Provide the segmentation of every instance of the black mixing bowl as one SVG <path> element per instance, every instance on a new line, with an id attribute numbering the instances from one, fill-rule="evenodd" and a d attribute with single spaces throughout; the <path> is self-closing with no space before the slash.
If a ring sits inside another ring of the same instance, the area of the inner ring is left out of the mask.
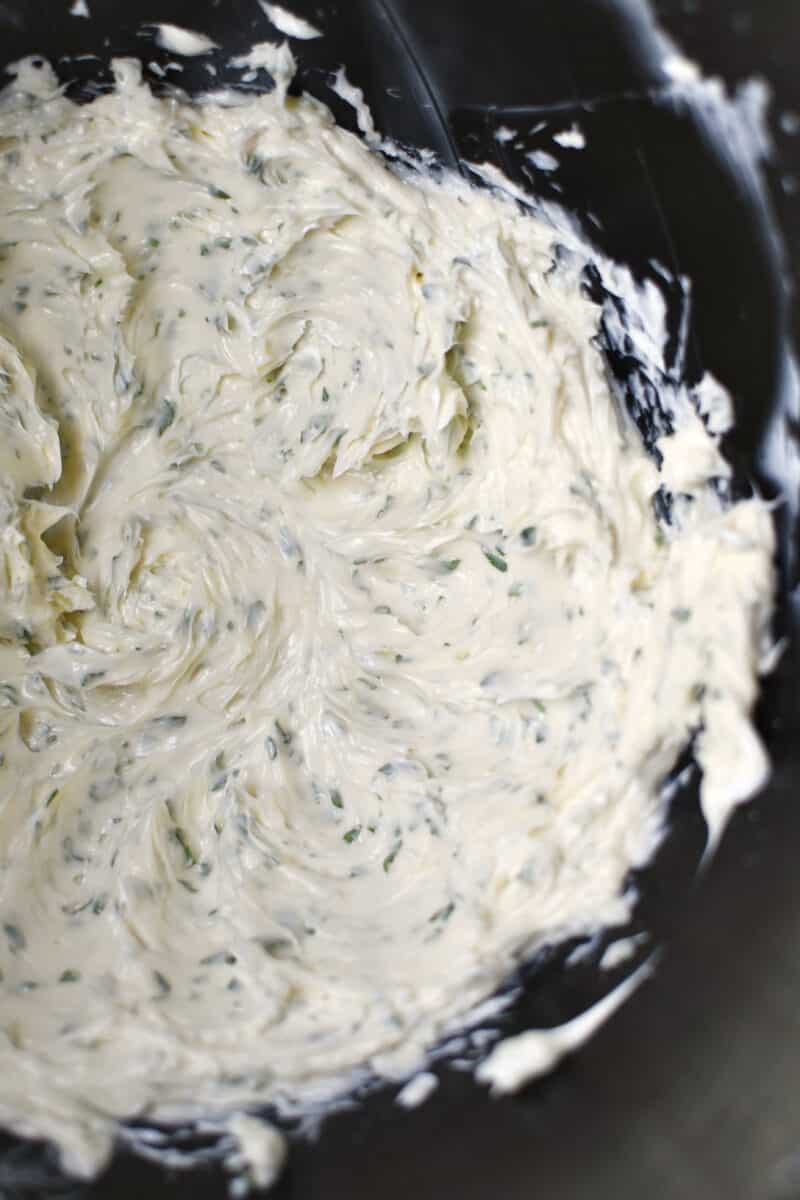
<path id="1" fill-rule="evenodd" d="M 692 103 L 672 90 L 660 64 L 664 52 L 638 4 L 609 0 L 292 0 L 287 6 L 325 28 L 323 40 L 294 44 L 301 64 L 297 84 L 324 99 L 351 128 L 354 114 L 329 91 L 331 72 L 342 63 L 367 96 L 379 129 L 407 145 L 431 147 L 445 165 L 489 159 L 524 186 L 580 215 L 597 244 L 642 276 L 653 275 L 653 259 L 692 281 L 689 350 L 684 371 L 695 379 L 708 368 L 729 387 L 735 399 L 738 426 L 726 445 L 740 490 L 756 485 L 769 497 L 787 496 L 796 457 L 792 380 L 791 275 L 800 258 L 800 70 L 800 7 L 795 0 L 662 0 L 657 14 L 691 56 L 732 83 L 756 72 L 773 88 L 772 126 L 777 146 L 765 189 Z M 438 1092 L 422 1109 L 406 1114 L 393 1104 L 394 1089 L 379 1090 L 327 1120 L 316 1142 L 298 1142 L 274 1200 L 397 1198 L 637 1200 L 651 1190 L 660 1200 L 792 1200 L 800 1197 L 800 812 L 794 798 L 800 763 L 794 506 L 779 507 L 781 586 L 776 626 L 788 649 L 765 687 L 757 718 L 775 767 L 767 788 L 733 818 L 715 861 L 698 886 L 692 882 L 705 837 L 690 752 L 684 761 L 686 783 L 672 802 L 669 833 L 654 863 L 635 880 L 640 897 L 630 928 L 667 947 L 656 974 L 582 1051 L 518 1097 L 493 1103 L 457 1063 L 442 1063 Z M 1 0 L 0 51 L 5 62 L 33 52 L 51 59 L 73 95 L 87 97 L 110 78 L 104 66 L 112 54 L 132 54 L 163 65 L 170 58 L 141 33 L 145 22 L 168 21 L 210 34 L 225 50 L 216 59 L 223 80 L 226 55 L 275 34 L 255 0 L 89 0 L 91 20 L 69 15 L 69 0 Z M 0 1142 L 0 1196 L 163 1197 L 225 1195 L 226 1180 L 220 1167 L 171 1173 L 122 1151 L 94 1185 L 57 1181 L 48 1152 L 8 1138 Z M 521 997 L 499 1026 L 505 1034 L 566 1019 L 598 998 L 633 966 L 600 972 L 601 942 L 569 970 L 562 963 L 575 943 L 542 955 L 520 976 Z M 588 139 L 581 153 L 553 146 L 552 134 L 576 121 Z M 641 365 L 608 344 L 609 367 L 624 387 Z M 522 153 L 540 147 L 560 157 L 558 172 L 534 171 Z M 188 59 L 178 82 L 189 91 L 208 87 L 208 74 Z M 502 124 L 529 129 L 521 152 L 494 137 Z M 668 293 L 674 323 L 683 309 L 680 288 Z"/>

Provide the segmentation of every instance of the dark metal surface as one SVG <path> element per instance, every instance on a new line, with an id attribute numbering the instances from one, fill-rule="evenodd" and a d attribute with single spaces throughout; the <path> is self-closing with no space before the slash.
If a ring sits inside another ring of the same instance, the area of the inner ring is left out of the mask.
<path id="1" fill-rule="evenodd" d="M 635 1200 L 651 1191 L 661 1200 L 800 1200 L 800 807 L 800 704 L 797 642 L 793 641 L 764 695 L 758 718 L 776 767 L 765 793 L 735 816 L 707 878 L 694 890 L 690 881 L 704 838 L 692 789 L 683 792 L 673 814 L 673 832 L 644 880 L 634 928 L 646 928 L 668 947 L 657 974 L 579 1054 L 519 1097 L 492 1103 L 464 1073 L 446 1067 L 437 1095 L 417 1112 L 404 1113 L 386 1091 L 327 1121 L 316 1144 L 298 1144 L 274 1200 L 393 1200 L 399 1198 Z M 445 163 L 488 157 L 536 190 L 599 220 L 594 236 L 609 252 L 643 272 L 652 257 L 693 280 L 689 375 L 710 368 L 734 394 L 739 429 L 729 448 L 743 481 L 755 472 L 754 455 L 779 392 L 780 342 L 793 320 L 778 251 L 748 190 L 707 142 L 688 107 L 657 99 L 659 77 L 636 29 L 612 0 L 337 0 L 287 0 L 287 6 L 321 23 L 327 38 L 300 46 L 302 84 L 332 104 L 345 123 L 353 117 L 327 90 L 328 73 L 343 61 L 371 104 L 379 128 L 410 145 L 431 146 Z M 768 170 L 772 202 L 795 273 L 800 263 L 800 135 L 781 131 L 779 113 L 800 111 L 800 5 L 794 0 L 662 0 L 657 12 L 690 55 L 732 84 L 757 71 L 773 88 L 776 160 Z M 163 64 L 169 57 L 140 36 L 142 21 L 163 19 L 207 32 L 230 53 L 272 33 L 254 0 L 89 0 L 93 22 L 67 16 L 68 0 L 1 0 L 0 56 L 134 53 Z M 564 974 L 558 957 L 532 971 L 522 1000 L 503 1026 L 508 1031 L 567 1018 L 610 986 L 591 964 Z M 105 1177 L 78 1193 L 84 1197 L 217 1197 L 226 1193 L 222 1173 L 172 1176 L 121 1154 Z M 560 171 L 531 178 L 493 135 L 499 124 L 524 124 L 545 124 L 525 145 L 559 153 Z M 550 136 L 576 119 L 589 138 L 586 152 L 557 151 Z M 98 62 L 60 62 L 76 93 L 98 73 Z M 792 633 L 794 579 L 784 573 L 779 623 Z M 183 76 L 187 87 L 207 85 L 208 77 L 192 62 Z M 796 532 L 783 523 L 784 565 Z M 774 496 L 780 481 L 760 476 L 762 489 Z M 14 1195 L 54 1194 L 34 1183 Z"/>

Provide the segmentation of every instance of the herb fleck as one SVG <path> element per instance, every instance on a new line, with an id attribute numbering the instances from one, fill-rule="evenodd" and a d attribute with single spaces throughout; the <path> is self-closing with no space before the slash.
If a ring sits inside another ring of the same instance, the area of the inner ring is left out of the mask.
<path id="1" fill-rule="evenodd" d="M 259 943 L 266 954 L 271 957 L 278 958 L 284 957 L 288 951 L 292 950 L 292 943 L 286 938 L 276 937 L 278 938 L 267 938 L 259 939 Z"/>
<path id="2" fill-rule="evenodd" d="M 180 827 L 176 826 L 173 832 L 173 836 L 175 840 L 182 848 L 186 865 L 193 866 L 198 862 L 198 858 L 189 841 L 186 832 Z"/>
<path id="3" fill-rule="evenodd" d="M 172 424 L 175 418 L 175 406 L 170 400 L 165 399 L 162 404 L 161 411 L 158 418 L 157 427 L 158 435 L 161 436 Z"/>
<path id="4" fill-rule="evenodd" d="M 161 997 L 168 995 L 172 990 L 170 982 L 162 972 L 158 970 L 153 970 L 153 976 Z"/>
<path id="5" fill-rule="evenodd" d="M 397 856 L 402 846 L 402 840 L 396 842 L 389 854 L 383 859 L 383 868 L 384 872 L 388 873 L 392 867 Z"/>
<path id="6" fill-rule="evenodd" d="M 483 553 L 489 563 L 496 569 L 501 572 L 506 572 L 508 569 L 508 564 L 500 554 L 483 547 Z"/>
<path id="7" fill-rule="evenodd" d="M 4 923 L 3 928 L 5 934 L 8 941 L 10 952 L 15 953 L 20 952 L 26 948 L 27 940 L 23 932 L 16 924 L 10 923 Z"/>

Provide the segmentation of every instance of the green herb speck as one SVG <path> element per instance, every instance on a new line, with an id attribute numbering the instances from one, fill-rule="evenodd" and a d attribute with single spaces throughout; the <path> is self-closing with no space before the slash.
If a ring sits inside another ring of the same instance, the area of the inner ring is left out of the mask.
<path id="1" fill-rule="evenodd" d="M 291 744 L 292 740 L 292 733 L 284 728 L 276 718 L 274 725 L 282 743 L 287 746 Z"/>
<path id="2" fill-rule="evenodd" d="M 158 970 L 153 970 L 153 977 L 158 988 L 161 996 L 165 996 L 170 993 L 172 989 L 169 980 L 165 977 L 163 973 Z"/>
<path id="3" fill-rule="evenodd" d="M 278 958 L 285 957 L 288 952 L 292 950 L 292 942 L 285 938 L 278 937 L 276 938 L 268 938 L 258 939 L 259 943 L 266 954 L 274 958 Z"/>
<path id="4" fill-rule="evenodd" d="M 176 411 L 173 403 L 169 400 L 165 399 L 162 404 L 161 412 L 160 412 L 157 424 L 157 430 L 159 437 L 171 426 L 174 420 Z"/>
<path id="5" fill-rule="evenodd" d="M 180 827 L 176 827 L 172 833 L 176 841 L 182 848 L 186 865 L 191 866 L 196 865 L 198 859 L 196 854 L 192 847 L 184 830 Z"/>
<path id="6" fill-rule="evenodd" d="M 383 870 L 387 873 L 389 872 L 402 846 L 402 841 L 398 841 L 387 856 L 383 859 Z"/>
<path id="7" fill-rule="evenodd" d="M 507 572 L 508 568 L 508 564 L 501 555 L 484 547 L 482 547 L 483 553 L 489 563 L 496 569 L 501 572 Z"/>
<path id="8" fill-rule="evenodd" d="M 9 948 L 13 954 L 25 949 L 27 944 L 27 940 L 21 929 L 16 925 L 12 923 L 4 923 L 3 928 L 5 934 L 8 941 Z"/>

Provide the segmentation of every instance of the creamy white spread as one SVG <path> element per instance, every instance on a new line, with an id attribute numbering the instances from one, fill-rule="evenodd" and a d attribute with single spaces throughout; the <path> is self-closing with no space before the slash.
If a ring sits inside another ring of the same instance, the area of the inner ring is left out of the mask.
<path id="1" fill-rule="evenodd" d="M 662 781 L 693 734 L 714 825 L 762 779 L 766 761 L 749 722 L 770 607 L 772 524 L 758 499 L 725 506 L 710 481 L 730 472 L 687 395 L 674 409 L 675 433 L 660 440 L 664 476 L 611 389 L 595 339 L 599 316 L 574 271 L 556 265 L 554 230 L 490 191 L 389 167 L 310 99 L 224 97 L 199 105 L 152 97 L 133 62 L 117 63 L 117 90 L 81 107 L 63 97 L 50 71 L 25 62 L 0 105 L 0 1019 L 0 1120 L 20 1132 L 55 1139 L 68 1169 L 89 1174 L 109 1155 L 117 1120 L 138 1115 L 162 1121 L 273 1104 L 285 1111 L 342 1091 L 359 1071 L 416 1071 L 427 1049 L 500 985 L 515 962 L 546 942 L 626 917 L 625 874 L 650 854 L 663 827 Z M 261 1130 L 248 1157 L 267 1178 L 278 1147 Z M 672 524 L 659 524 L 652 502 L 665 482 L 676 492 Z M 256 1129 L 235 1117 L 243 1143 Z"/>

